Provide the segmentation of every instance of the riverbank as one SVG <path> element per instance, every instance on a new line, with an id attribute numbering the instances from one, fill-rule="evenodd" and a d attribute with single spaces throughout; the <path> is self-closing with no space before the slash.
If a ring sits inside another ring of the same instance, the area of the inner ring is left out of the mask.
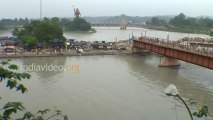
<path id="1" fill-rule="evenodd" d="M 22 53 L 13 54 L 9 54 L 5 55 L 1 54 L 0 57 L 1 58 L 16 58 L 33 57 L 52 57 L 69 56 L 88 56 L 105 55 L 128 55 L 133 54 L 130 51 L 126 50 L 92 50 L 88 52 L 78 53 L 74 50 L 70 50 L 70 51 L 63 52 L 51 53 L 48 52 L 44 53 L 40 52 L 40 53 L 27 52 L 20 54 Z"/>
<path id="2" fill-rule="evenodd" d="M 188 27 L 178 27 L 164 26 L 158 26 L 144 25 L 143 28 L 151 29 L 163 31 L 174 32 L 185 33 L 200 34 L 210 35 L 210 31 L 205 29 L 200 29 Z"/>
<path id="3" fill-rule="evenodd" d="M 82 31 L 80 30 L 74 31 L 64 30 L 64 32 L 69 33 L 74 33 L 81 34 L 85 34 L 96 33 L 97 31 L 93 28 L 91 29 L 86 31 Z"/>

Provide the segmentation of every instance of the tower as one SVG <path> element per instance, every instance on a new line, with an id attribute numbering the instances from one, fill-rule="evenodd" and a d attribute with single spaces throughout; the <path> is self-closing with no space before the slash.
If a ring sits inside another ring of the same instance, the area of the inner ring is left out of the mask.
<path id="1" fill-rule="evenodd" d="M 127 19 L 126 21 L 126 15 L 122 14 L 121 17 L 121 22 L 120 29 L 124 29 L 125 31 L 126 27 L 126 23 Z"/>

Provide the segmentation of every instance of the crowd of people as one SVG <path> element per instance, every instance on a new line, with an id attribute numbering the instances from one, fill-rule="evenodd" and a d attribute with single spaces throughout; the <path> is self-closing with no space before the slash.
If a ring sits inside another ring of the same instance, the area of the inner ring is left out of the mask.
<path id="1" fill-rule="evenodd" d="M 141 37 L 137 40 L 142 40 L 142 41 L 163 46 L 172 48 L 182 50 L 204 55 L 213 56 L 213 40 L 211 39 L 195 38 L 185 38 L 175 41 L 168 40 L 156 38 L 145 37 Z"/>

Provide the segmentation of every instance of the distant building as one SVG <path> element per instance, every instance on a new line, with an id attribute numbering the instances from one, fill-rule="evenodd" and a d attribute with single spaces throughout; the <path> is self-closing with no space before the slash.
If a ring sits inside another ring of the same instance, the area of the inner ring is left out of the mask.
<path id="1" fill-rule="evenodd" d="M 5 36 L 7 37 L 0 37 L 0 46 L 7 46 L 11 45 L 14 46 L 18 46 L 18 45 L 20 41 L 17 37 L 11 37 Z"/>
<path id="2" fill-rule="evenodd" d="M 7 40 L 8 40 L 8 36 L 4 37 L 0 37 L 0 41 Z"/>

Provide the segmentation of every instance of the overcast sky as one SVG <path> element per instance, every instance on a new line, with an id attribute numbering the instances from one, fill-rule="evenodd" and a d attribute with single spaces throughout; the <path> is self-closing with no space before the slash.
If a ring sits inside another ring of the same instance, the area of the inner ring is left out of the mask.
<path id="1" fill-rule="evenodd" d="M 145 16 L 166 15 L 176 15 L 182 12 L 187 15 L 194 17 L 195 16 L 207 15 L 208 16 L 213 16 L 213 0 L 43 0 L 43 17 L 73 17 L 73 8 L 79 8 L 82 16 L 114 16 L 124 14 L 131 16 Z M 39 10 L 40 0 L 0 0 L 0 18 L 26 18 L 24 17 L 33 18 L 39 18 Z"/>

